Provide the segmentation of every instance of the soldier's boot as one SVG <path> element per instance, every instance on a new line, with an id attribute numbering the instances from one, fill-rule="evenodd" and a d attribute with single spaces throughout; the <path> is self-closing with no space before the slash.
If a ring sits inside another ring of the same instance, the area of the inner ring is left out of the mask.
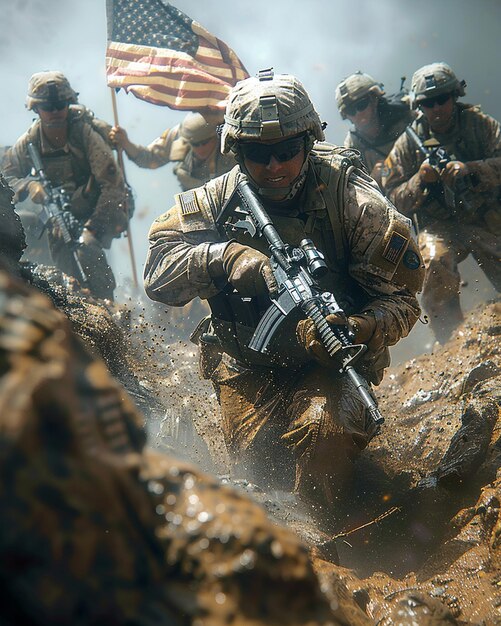
<path id="1" fill-rule="evenodd" d="M 429 319 L 429 323 L 437 341 L 443 344 L 449 340 L 454 330 L 461 324 L 464 319 L 460 304 L 459 290 L 460 286 L 460 277 L 457 267 L 451 267 L 441 258 L 435 258 L 430 261 L 427 269 L 422 298 L 423 307 Z"/>

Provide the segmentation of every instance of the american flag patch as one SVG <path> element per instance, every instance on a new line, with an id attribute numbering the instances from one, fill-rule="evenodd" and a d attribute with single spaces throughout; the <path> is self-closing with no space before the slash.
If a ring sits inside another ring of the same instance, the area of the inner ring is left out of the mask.
<path id="1" fill-rule="evenodd" d="M 383 258 L 392 263 L 396 265 L 399 261 L 402 254 L 406 248 L 409 239 L 396 232 L 393 232 L 387 245 L 383 253 Z"/>
<path id="2" fill-rule="evenodd" d="M 182 215 L 187 215 L 194 214 L 200 212 L 200 207 L 198 203 L 198 199 L 196 193 L 191 190 L 178 195 L 181 207 Z"/>

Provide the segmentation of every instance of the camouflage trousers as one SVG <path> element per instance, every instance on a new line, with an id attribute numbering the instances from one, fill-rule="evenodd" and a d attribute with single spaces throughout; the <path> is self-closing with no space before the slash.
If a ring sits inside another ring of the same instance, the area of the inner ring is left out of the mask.
<path id="1" fill-rule="evenodd" d="M 267 488 L 293 488 L 301 498 L 323 509 L 330 510 L 336 498 L 347 484 L 352 472 L 353 461 L 376 433 L 366 414 L 365 409 L 347 377 L 339 378 L 333 372 L 314 364 L 308 364 L 298 371 L 247 368 L 224 354 L 222 359 L 209 376 L 215 387 L 221 409 L 221 423 L 226 443 L 237 472 L 246 472 L 245 477 Z"/>
<path id="2" fill-rule="evenodd" d="M 420 249 L 426 268 L 426 273 L 422 299 L 423 307 L 429 318 L 431 327 L 438 341 L 445 344 L 453 331 L 463 320 L 460 302 L 460 276 L 458 264 L 471 254 L 486 276 L 498 292 L 501 292 L 501 240 L 498 236 L 479 226 L 455 224 L 435 224 L 420 233 L 419 240 Z"/>

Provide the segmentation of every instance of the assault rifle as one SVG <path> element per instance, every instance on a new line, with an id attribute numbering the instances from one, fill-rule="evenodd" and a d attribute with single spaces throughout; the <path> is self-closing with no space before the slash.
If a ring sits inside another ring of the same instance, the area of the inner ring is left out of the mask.
<path id="1" fill-rule="evenodd" d="M 82 286 L 86 286 L 88 282 L 88 278 L 82 266 L 78 253 L 79 243 L 74 238 L 70 232 L 70 227 L 68 220 L 70 205 L 68 196 L 63 188 L 54 188 L 45 173 L 40 155 L 35 145 L 30 142 L 27 147 L 33 166 L 47 196 L 47 201 L 43 203 L 43 213 L 42 220 L 44 228 L 50 222 L 56 224 L 60 231 L 64 242 L 70 249 L 76 267 L 77 277 Z"/>
<path id="2" fill-rule="evenodd" d="M 431 166 L 440 174 L 452 159 L 446 150 L 441 146 L 437 140 L 431 139 L 424 143 L 411 126 L 407 126 L 405 131 L 410 140 L 412 141 Z M 452 187 L 442 182 L 445 206 L 450 211 L 451 217 L 457 214 L 459 206 L 461 206 L 468 211 L 470 210 L 470 203 L 465 199 L 464 195 L 470 186 L 468 182 L 465 178 L 459 178 Z"/>
<path id="3" fill-rule="evenodd" d="M 278 293 L 270 295 L 271 305 L 260 321 L 249 344 L 249 348 L 261 353 L 266 353 L 272 339 L 288 315 L 299 308 L 314 322 L 319 336 L 328 354 L 339 362 L 339 371 L 350 378 L 373 421 L 379 425 L 384 419 L 372 394 L 368 382 L 352 367 L 367 349 L 365 345 L 352 343 L 352 338 L 347 326 L 331 326 L 326 320 L 327 315 L 334 314 L 346 320 L 346 315 L 337 302 L 333 293 L 323 291 L 317 282 L 328 270 L 323 254 L 316 248 L 310 239 L 303 239 L 297 249 L 283 242 L 260 201 L 249 185 L 247 181 L 242 181 L 225 204 L 217 218 L 217 222 L 231 230 L 244 230 L 254 237 L 265 237 L 271 253 L 271 265 L 278 288 Z"/>

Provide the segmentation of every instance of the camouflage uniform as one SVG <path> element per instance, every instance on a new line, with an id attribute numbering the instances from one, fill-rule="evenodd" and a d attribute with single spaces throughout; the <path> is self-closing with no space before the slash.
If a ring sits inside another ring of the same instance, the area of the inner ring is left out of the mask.
<path id="1" fill-rule="evenodd" d="M 398 139 L 385 164 L 384 186 L 390 198 L 403 214 L 410 216 L 415 215 L 420 228 L 419 243 L 427 269 L 423 295 L 423 305 L 430 318 L 431 325 L 439 341 L 446 341 L 452 331 L 463 319 L 459 299 L 460 274 L 457 265 L 471 254 L 497 291 L 501 291 L 501 208 L 500 203 L 501 179 L 501 127 L 497 121 L 482 112 L 478 106 L 456 103 L 452 128 L 445 134 L 434 133 L 423 113 L 413 122 L 412 127 L 423 141 L 433 139 L 446 149 L 452 159 L 467 163 L 469 171 L 469 187 L 464 196 L 466 201 L 454 216 L 445 204 L 443 187 L 440 182 L 427 185 L 421 184 L 418 171 L 425 158 L 405 133 Z"/>
<path id="2" fill-rule="evenodd" d="M 83 265 L 89 276 L 89 288 L 96 296 L 112 298 L 116 283 L 102 247 L 109 248 L 112 240 L 125 230 L 127 223 L 124 201 L 125 197 L 124 181 L 110 148 L 79 107 L 68 109 L 68 133 L 66 146 L 55 150 L 48 142 L 43 132 L 40 120 L 36 120 L 32 125 L 5 154 L 2 165 L 5 176 L 15 193 L 16 200 L 24 200 L 28 194 L 28 186 L 33 180 L 31 174 L 32 164 L 27 148 L 29 142 L 33 143 L 39 151 L 46 174 L 53 187 L 63 187 L 71 196 L 71 212 L 78 221 L 77 227 L 90 229 L 97 240 L 96 244 L 81 246 L 79 253 Z M 68 81 L 58 72 L 44 72 L 31 77 L 28 105 L 31 109 L 48 98 L 44 90 L 49 78 L 55 83 L 62 101 L 73 101 L 64 90 Z M 58 234 L 49 230 L 49 243 L 53 259 L 57 266 L 68 274 L 75 275 L 75 269 L 71 254 Z"/>
<path id="3" fill-rule="evenodd" d="M 214 126 L 206 123 L 203 117 L 199 114 L 189 114 L 181 125 L 167 130 L 147 147 L 135 145 L 136 153 L 127 156 L 140 167 L 154 169 L 171 162 L 176 162 L 173 171 L 177 178 L 183 191 L 198 187 L 211 179 L 229 171 L 235 164 L 234 158 L 230 155 L 224 155 L 216 148 L 209 158 L 203 161 L 197 158 L 190 145 L 190 141 L 202 141 L 216 136 L 216 130 Z"/>
<path id="4" fill-rule="evenodd" d="M 269 301 L 245 300 L 229 292 L 213 272 L 217 259 L 213 257 L 211 245 L 233 239 L 267 253 L 266 243 L 243 234 L 228 233 L 215 223 L 215 216 L 242 177 L 241 165 L 229 173 L 209 182 L 205 186 L 177 196 L 176 205 L 153 223 L 150 233 L 150 248 L 145 269 L 145 289 L 151 298 L 178 307 L 198 296 L 208 300 L 213 313 L 205 335 L 200 333 L 202 376 L 212 379 L 222 408 L 222 426 L 228 446 L 235 459 L 246 459 L 260 478 L 271 479 L 274 470 L 283 477 L 285 460 L 292 451 L 296 462 L 295 488 L 304 498 L 330 505 L 349 471 L 353 456 L 368 443 L 375 431 L 349 381 L 336 379 L 336 374 L 312 361 L 299 350 L 292 326 L 273 354 L 265 356 L 248 349 L 248 343 Z M 335 293 L 348 312 L 372 311 L 377 321 L 377 331 L 388 347 L 410 332 L 419 314 L 415 293 L 421 282 L 420 260 L 409 232 L 409 221 L 396 212 L 380 193 L 374 181 L 328 144 L 317 143 L 305 164 L 305 183 L 284 209 L 279 203 L 265 202 L 278 231 L 285 241 L 297 246 L 304 237 L 311 238 L 326 257 L 329 273 L 322 281 L 322 287 Z M 365 363 L 366 374 L 377 383 L 389 361 L 387 347 L 375 353 L 370 352 Z M 278 77 L 268 84 L 248 84 L 249 98 L 257 98 L 268 89 L 281 89 Z M 236 86 L 235 102 L 242 95 L 248 85 L 245 81 Z M 203 342 L 206 335 L 215 337 L 219 345 Z M 396 241 L 402 241 L 402 249 L 392 254 Z M 291 134 L 304 128 L 300 118 Z M 299 92 L 299 103 L 306 93 L 294 83 Z M 323 135 L 318 121 L 316 137 Z M 285 76 L 286 90 L 293 90 Z"/>
<path id="5" fill-rule="evenodd" d="M 378 163 L 382 163 L 390 151 L 395 141 L 415 117 L 404 102 L 389 102 L 384 96 L 383 87 L 368 75 L 357 72 L 341 82 L 336 89 L 336 100 L 342 117 L 346 119 L 345 107 L 371 93 L 375 94 L 378 98 L 377 113 L 381 127 L 378 136 L 374 138 L 365 137 L 355 128 L 349 130 L 344 141 L 344 147 L 353 148 L 359 151 L 368 170 L 374 177 L 375 173 L 374 168 Z M 376 179 L 379 184 L 381 183 L 380 175 Z"/>
<path id="6" fill-rule="evenodd" d="M 294 534 L 270 523 L 261 507 L 190 466 L 144 448 L 145 437 L 141 419 L 124 390 L 112 379 L 102 362 L 91 357 L 73 335 L 65 317 L 50 305 L 47 297 L 0 272 L 0 510 L 3 526 L 0 536 L 0 574 L 2 581 L 1 624 L 26 624 L 90 624 L 182 626 L 231 624 L 338 625 L 349 623 L 364 626 L 370 622 L 345 590 L 329 596 L 322 593 L 305 548 Z"/>

